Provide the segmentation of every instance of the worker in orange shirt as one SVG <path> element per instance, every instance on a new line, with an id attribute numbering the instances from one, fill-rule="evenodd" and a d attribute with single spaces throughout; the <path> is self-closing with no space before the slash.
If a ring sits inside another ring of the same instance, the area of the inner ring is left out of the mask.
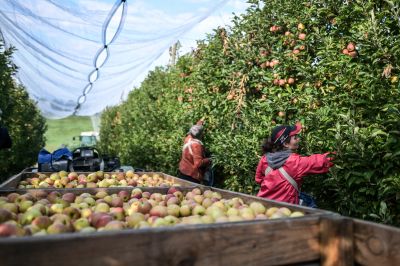
<path id="1" fill-rule="evenodd" d="M 205 153 L 205 149 L 203 144 L 201 140 L 204 132 L 203 121 L 199 120 L 195 125 L 193 125 L 190 129 L 184 141 L 182 152 L 182 156 L 179 165 L 179 177 L 185 180 L 200 184 L 203 179 L 207 167 L 211 165 L 211 158 L 206 158 Z"/>

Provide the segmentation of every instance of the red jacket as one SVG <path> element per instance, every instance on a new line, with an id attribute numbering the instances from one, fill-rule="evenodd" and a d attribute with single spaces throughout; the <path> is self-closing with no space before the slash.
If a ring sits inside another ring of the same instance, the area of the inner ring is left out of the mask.
<path id="1" fill-rule="evenodd" d="M 179 169 L 181 173 L 189 176 L 200 181 L 202 180 L 204 175 L 205 167 L 210 164 L 210 159 L 205 157 L 205 151 L 202 142 L 197 139 L 195 139 L 189 134 L 185 139 L 184 143 L 184 147 L 182 151 L 182 156 L 179 165 Z"/>
<path id="2" fill-rule="evenodd" d="M 260 160 L 256 172 L 255 181 L 262 186 L 257 196 L 279 201 L 296 204 L 299 204 L 299 195 L 296 190 L 277 169 L 272 170 L 267 176 L 264 175 L 265 171 L 268 166 L 266 155 L 264 155 Z M 314 154 L 310 156 L 301 156 L 295 153 L 292 153 L 283 165 L 284 170 L 296 181 L 299 189 L 300 189 L 303 181 L 303 177 L 310 174 L 319 174 L 328 172 L 329 168 L 333 165 L 327 157 L 327 154 Z"/>

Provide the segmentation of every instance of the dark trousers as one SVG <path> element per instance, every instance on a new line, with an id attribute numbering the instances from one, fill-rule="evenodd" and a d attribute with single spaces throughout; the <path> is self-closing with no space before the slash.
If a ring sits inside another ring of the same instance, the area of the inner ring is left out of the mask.
<path id="1" fill-rule="evenodd" d="M 200 181 L 191 177 L 191 176 L 186 175 L 180 172 L 179 171 L 178 177 L 187 181 L 189 181 L 195 183 L 200 184 Z"/>

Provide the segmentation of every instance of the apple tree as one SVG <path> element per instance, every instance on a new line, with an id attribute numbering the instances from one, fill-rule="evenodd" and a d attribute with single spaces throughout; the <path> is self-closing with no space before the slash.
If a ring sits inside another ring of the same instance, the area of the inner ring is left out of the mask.
<path id="1" fill-rule="evenodd" d="M 39 150 L 44 146 L 45 142 L 44 134 L 46 129 L 45 119 L 41 115 L 35 103 L 30 99 L 24 87 L 16 83 L 13 77 L 18 68 L 12 62 L 12 56 L 13 48 L 0 51 L 0 108 L 3 113 L 0 121 L 0 125 L 7 128 L 12 139 L 12 148 L 5 150 L 0 150 L 0 181 L 5 179 L 27 167 L 32 166 L 37 160 Z"/>
<path id="2" fill-rule="evenodd" d="M 400 45 L 399 41 L 400 25 L 398 3 L 390 1 L 340 1 L 252 0 L 246 14 L 233 18 L 233 27 L 216 29 L 204 40 L 199 41 L 195 51 L 181 58 L 176 66 L 164 69 L 160 68 L 151 73 L 142 85 L 131 93 L 128 100 L 117 108 L 121 116 L 119 139 L 108 139 L 107 142 L 116 141 L 126 161 L 175 174 L 183 137 L 190 124 L 202 118 L 206 121 L 205 143 L 213 156 L 221 188 L 255 194 L 258 188 L 254 181 L 255 168 L 261 155 L 260 146 L 262 139 L 269 135 L 273 127 L 279 124 L 292 124 L 300 120 L 304 126 L 301 136 L 302 140 L 300 153 L 304 155 L 329 151 L 337 151 L 336 166 L 328 175 L 311 176 L 305 179 L 303 190 L 312 194 L 317 198 L 319 206 L 351 216 L 394 224 L 400 224 L 400 209 L 398 204 L 400 184 L 400 136 L 399 71 Z M 114 117 L 106 119 L 109 126 Z"/>

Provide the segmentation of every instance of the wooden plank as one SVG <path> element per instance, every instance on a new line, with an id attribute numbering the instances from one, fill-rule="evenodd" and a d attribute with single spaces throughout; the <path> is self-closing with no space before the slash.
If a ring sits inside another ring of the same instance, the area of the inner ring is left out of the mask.
<path id="1" fill-rule="evenodd" d="M 290 264 L 303 265 L 315 264 L 320 259 L 319 232 L 319 217 L 305 217 L 288 220 L 271 220 L 213 224 L 209 225 L 188 225 L 171 227 L 115 231 L 116 232 L 100 232 L 86 235 L 80 234 L 65 234 L 53 236 L 27 237 L 8 239 L 0 239 L 0 251 L 1 265 L 5 266 L 10 265 L 55 265 L 59 266 L 68 265 L 158 265 L 220 265 L 224 266 L 247 265 L 286 265 Z"/>
<path id="2" fill-rule="evenodd" d="M 322 216 L 320 225 L 321 237 L 320 243 L 321 247 L 321 265 L 329 266 L 354 265 L 353 246 L 353 223 L 351 219 L 337 215 L 333 216 Z"/>
<path id="3" fill-rule="evenodd" d="M 354 219 L 354 230 L 355 252 L 355 261 L 360 264 L 365 265 L 400 265 L 400 229 L 398 228 L 388 226 L 365 221 Z"/>
<path id="4" fill-rule="evenodd" d="M 170 178 L 176 181 L 177 182 L 179 183 L 177 184 L 182 184 L 186 186 L 197 186 L 200 184 L 196 183 L 182 179 L 181 178 L 170 175 L 163 173 L 162 173 L 165 178 Z M 199 185 L 202 186 L 204 185 Z"/>
<path id="5" fill-rule="evenodd" d="M 23 173 L 32 168 L 29 168 L 25 169 L 19 173 L 7 179 L 7 180 L 0 184 L 0 189 L 13 189 L 17 188 L 17 186 L 21 179 L 23 174 Z"/>

